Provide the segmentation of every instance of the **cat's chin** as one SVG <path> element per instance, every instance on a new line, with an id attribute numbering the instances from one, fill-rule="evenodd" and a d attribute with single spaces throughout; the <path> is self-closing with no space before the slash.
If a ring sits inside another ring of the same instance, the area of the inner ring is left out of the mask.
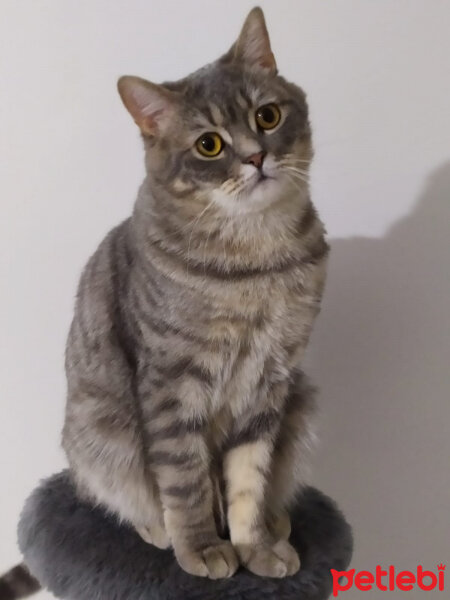
<path id="1" fill-rule="evenodd" d="M 255 213 L 259 213 L 277 204 L 288 195 L 292 195 L 292 189 L 285 183 L 274 177 L 267 177 L 259 179 L 250 185 L 238 195 L 232 195 L 226 194 L 218 190 L 213 194 L 214 201 L 226 212 L 227 216 L 237 216 Z"/>

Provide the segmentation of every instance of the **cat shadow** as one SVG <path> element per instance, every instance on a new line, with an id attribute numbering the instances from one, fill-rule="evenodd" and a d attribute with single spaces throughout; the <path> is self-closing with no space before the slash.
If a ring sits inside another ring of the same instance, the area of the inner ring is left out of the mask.
<path id="1" fill-rule="evenodd" d="M 310 370 L 320 387 L 321 427 L 321 442 L 315 462 L 315 482 L 340 501 L 355 529 L 357 556 L 356 561 L 367 567 L 376 564 L 377 557 L 385 563 L 390 560 L 414 565 L 427 551 L 439 561 L 439 549 L 444 550 L 442 524 L 448 522 L 448 457 L 450 453 L 448 426 L 450 419 L 450 270 L 449 266 L 450 234 L 450 161 L 431 174 L 412 213 L 394 224 L 382 239 L 355 238 L 331 240 L 329 274 L 322 311 L 314 332 L 309 356 Z"/>

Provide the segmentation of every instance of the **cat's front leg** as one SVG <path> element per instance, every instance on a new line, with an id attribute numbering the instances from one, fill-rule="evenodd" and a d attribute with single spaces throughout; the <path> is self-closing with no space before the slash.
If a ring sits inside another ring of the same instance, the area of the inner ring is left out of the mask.
<path id="1" fill-rule="evenodd" d="M 205 419 L 194 411 L 186 410 L 182 401 L 174 395 L 153 398 L 151 418 L 147 420 L 149 444 L 149 462 L 156 477 L 164 510 L 165 525 L 177 559 L 181 567 L 190 574 L 214 579 L 230 577 L 235 573 L 239 564 L 235 551 L 230 542 L 222 539 L 218 536 L 213 510 L 213 488 L 210 476 L 210 457 L 205 438 Z"/>
<path id="2" fill-rule="evenodd" d="M 259 412 L 249 415 L 237 425 L 230 443 L 231 447 L 225 457 L 224 470 L 227 488 L 228 518 L 231 540 L 243 565 L 258 576 L 281 577 L 295 574 L 301 565 L 296 551 L 286 539 L 276 539 L 267 527 L 266 508 L 267 484 L 269 480 L 275 439 L 279 428 L 280 414 L 275 408 L 267 408 Z"/>
<path id="3" fill-rule="evenodd" d="M 268 528 L 272 535 L 276 540 L 282 540 L 280 539 L 288 540 L 291 534 L 291 520 L 288 511 L 284 509 L 279 509 L 275 511 L 271 510 L 270 508 L 266 508 L 266 521 Z"/>

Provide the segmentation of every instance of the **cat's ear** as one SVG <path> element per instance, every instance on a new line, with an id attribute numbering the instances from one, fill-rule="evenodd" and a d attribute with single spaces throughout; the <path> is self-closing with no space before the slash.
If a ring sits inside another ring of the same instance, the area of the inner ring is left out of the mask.
<path id="1" fill-rule="evenodd" d="M 256 7 L 251 10 L 246 19 L 238 39 L 230 51 L 234 60 L 243 61 L 247 66 L 261 68 L 272 73 L 276 73 L 277 68 L 274 56 L 271 49 L 270 41 L 263 12 L 260 7 Z"/>
<path id="2" fill-rule="evenodd" d="M 154 84 L 144 79 L 133 76 L 122 76 L 118 81 L 118 91 L 125 106 L 144 135 L 151 136 L 156 136 L 164 131 L 168 124 L 174 116 L 176 102 L 173 93 L 160 85 Z"/>

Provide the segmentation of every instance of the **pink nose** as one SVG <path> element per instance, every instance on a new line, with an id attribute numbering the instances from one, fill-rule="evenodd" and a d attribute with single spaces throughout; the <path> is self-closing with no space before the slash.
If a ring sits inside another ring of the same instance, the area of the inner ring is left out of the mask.
<path id="1" fill-rule="evenodd" d="M 256 168 L 260 169 L 262 167 L 263 163 L 266 153 L 264 152 L 260 152 L 251 155 L 244 160 L 245 165 L 246 164 L 253 164 Z"/>

